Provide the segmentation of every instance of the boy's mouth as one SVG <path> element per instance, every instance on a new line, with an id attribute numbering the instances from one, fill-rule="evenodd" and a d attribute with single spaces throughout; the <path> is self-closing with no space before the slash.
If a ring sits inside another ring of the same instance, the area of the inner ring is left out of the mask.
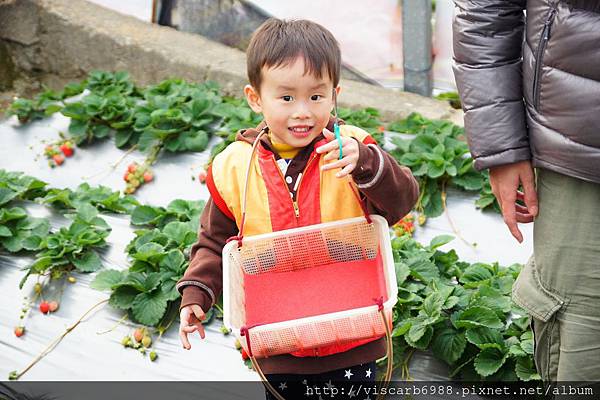
<path id="1" fill-rule="evenodd" d="M 313 127 L 308 125 L 296 125 L 298 126 L 293 126 L 288 128 L 288 129 L 292 134 L 292 135 L 296 137 L 303 138 L 308 136 Z"/>

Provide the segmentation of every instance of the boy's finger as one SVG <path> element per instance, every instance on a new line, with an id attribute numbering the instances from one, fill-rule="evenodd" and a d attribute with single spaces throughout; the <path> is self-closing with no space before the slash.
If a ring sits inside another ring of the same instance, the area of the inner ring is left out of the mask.
<path id="1" fill-rule="evenodd" d="M 192 347 L 191 346 L 187 337 L 187 333 L 183 330 L 183 327 L 182 327 L 179 332 L 180 340 L 182 344 L 184 349 L 188 350 Z"/>
<path id="2" fill-rule="evenodd" d="M 192 310 L 197 319 L 200 321 L 204 320 L 206 317 L 205 313 L 204 312 L 200 306 L 196 304 L 193 304 L 192 306 Z"/>
<path id="3" fill-rule="evenodd" d="M 327 129 L 328 128 L 324 128 L 323 130 L 323 134 L 325 138 L 327 141 L 331 141 L 331 140 L 335 139 L 335 134 Z"/>
<path id="4" fill-rule="evenodd" d="M 341 178 L 342 178 L 348 175 L 354 170 L 355 166 L 355 164 L 353 163 L 349 163 L 351 164 L 346 165 L 340 172 L 336 173 L 336 177 Z"/>
<path id="5" fill-rule="evenodd" d="M 343 159 L 332 162 L 326 164 L 321 167 L 321 171 L 324 171 L 338 168 L 342 168 L 348 165 L 349 161 L 346 159 Z"/>

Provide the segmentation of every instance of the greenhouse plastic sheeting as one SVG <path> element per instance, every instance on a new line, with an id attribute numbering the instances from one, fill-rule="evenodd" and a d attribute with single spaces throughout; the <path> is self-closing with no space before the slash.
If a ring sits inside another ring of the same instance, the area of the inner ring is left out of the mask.
<path id="1" fill-rule="evenodd" d="M 129 320 L 119 323 L 124 314 L 104 303 L 93 311 L 44 358 L 19 379 L 23 381 L 77 381 L 92 380 L 121 381 L 257 381 L 259 376 L 245 367 L 234 345 L 234 337 L 220 333 L 221 324 L 218 320 L 206 326 L 206 338 L 202 342 L 196 332 L 191 338 L 192 349 L 186 352 L 179 343 L 178 320 L 154 346 L 160 358 L 153 363 L 136 351 L 123 348 L 120 343 L 123 336 L 130 333 L 134 326 Z M 143 160 L 143 154 L 134 152 L 126 155 L 109 140 L 80 148 L 61 167 L 50 169 L 43 155 L 44 141 L 56 140 L 59 132 L 68 130 L 69 119 L 59 114 L 21 127 L 15 117 L 0 122 L 0 168 L 23 172 L 47 182 L 50 186 L 75 188 L 85 180 L 92 186 L 104 185 L 116 190 L 124 189 L 123 172 L 130 162 Z M 35 278 L 31 277 L 20 291 L 17 286 L 24 275 L 23 270 L 33 259 L 0 252 L 0 368 L 0 379 L 6 379 L 11 370 L 20 371 L 69 326 L 75 323 L 91 306 L 109 297 L 107 292 L 97 291 L 88 287 L 95 274 L 77 274 L 77 284 L 65 286 L 59 310 L 51 315 L 32 312 L 26 323 L 27 335 L 17 339 L 12 331 L 18 324 L 23 297 L 32 295 Z M 531 252 L 532 229 L 530 225 L 521 225 L 526 240 L 520 245 L 511 237 L 500 216 L 492 212 L 481 212 L 474 207 L 475 196 L 452 190 L 448 195 L 448 214 L 429 220 L 424 227 L 418 227 L 414 237 L 425 244 L 439 234 L 454 234 L 450 219 L 465 241 L 458 239 L 444 246 L 441 250 L 454 248 L 462 259 L 472 262 L 498 262 L 502 265 L 526 262 Z M 164 206 L 174 199 L 198 200 L 208 198 L 207 188 L 191 178 L 200 171 L 208 159 L 209 150 L 202 153 L 168 154 L 160 157 L 154 168 L 156 177 L 152 183 L 143 186 L 135 195 L 141 203 Z M 127 216 L 102 215 L 113 228 L 107 240 L 110 246 L 101 254 L 105 268 L 124 269 L 128 265 L 124 249 L 134 235 Z M 416 353 L 410 365 L 412 379 L 434 381 L 447 380 L 447 367 L 427 353 Z M 51 208 L 31 203 L 26 207 L 32 216 L 49 217 L 54 228 L 68 221 Z M 247 393 L 229 393 L 228 398 L 243 398 Z M 121 157 L 122 161 L 116 169 L 109 168 Z M 56 292 L 61 288 L 49 288 Z"/>

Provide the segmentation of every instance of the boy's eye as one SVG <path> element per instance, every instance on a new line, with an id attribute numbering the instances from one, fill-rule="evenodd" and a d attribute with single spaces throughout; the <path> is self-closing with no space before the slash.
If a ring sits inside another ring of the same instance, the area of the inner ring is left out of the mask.
<path id="1" fill-rule="evenodd" d="M 282 99 L 287 102 L 291 101 L 292 100 L 292 96 L 288 95 L 284 95 L 286 96 L 282 96 Z"/>
<path id="2" fill-rule="evenodd" d="M 316 101 L 320 100 L 323 97 L 320 95 L 312 95 L 311 98 L 311 100 Z"/>

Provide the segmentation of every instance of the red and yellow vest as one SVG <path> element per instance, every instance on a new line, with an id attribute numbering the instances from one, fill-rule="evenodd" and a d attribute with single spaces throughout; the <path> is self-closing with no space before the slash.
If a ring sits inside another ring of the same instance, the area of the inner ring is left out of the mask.
<path id="1" fill-rule="evenodd" d="M 303 172 L 296 193 L 296 202 L 292 199 L 283 175 L 273 153 L 259 144 L 248 177 L 248 191 L 245 220 L 243 231 L 244 236 L 255 235 L 360 216 L 364 213 L 355 195 L 348 184 L 349 180 L 357 192 L 356 185 L 347 178 L 340 179 L 335 176 L 336 170 L 321 171 L 320 167 L 326 163 L 323 158 L 325 154 L 317 154 L 315 149 L 328 141 L 323 139 L 316 143 Z M 252 154 L 252 144 L 237 140 L 216 156 L 209 168 L 206 182 L 213 201 L 225 215 L 235 220 L 239 230 L 242 219 L 242 203 L 248 165 Z M 345 351 L 377 339 L 372 338 L 339 345 L 326 346 L 315 349 L 293 352 L 294 356 L 323 356 Z M 360 128 L 348 125 L 340 125 L 341 136 L 353 137 L 365 144 L 377 143 L 369 134 Z"/>

